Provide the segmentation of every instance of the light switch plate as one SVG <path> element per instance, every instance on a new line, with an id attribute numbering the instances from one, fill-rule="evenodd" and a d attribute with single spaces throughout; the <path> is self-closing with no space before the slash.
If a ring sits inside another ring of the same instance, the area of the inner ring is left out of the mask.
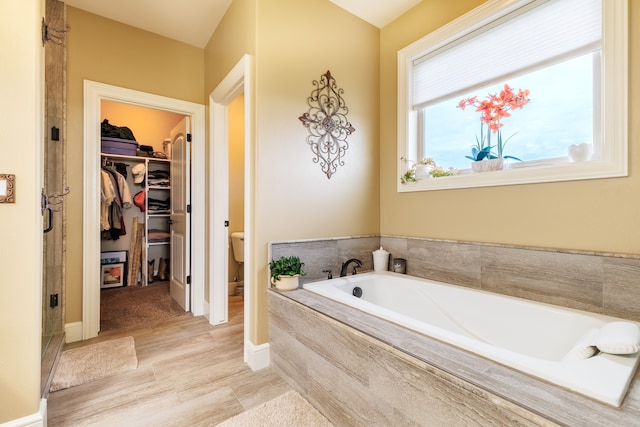
<path id="1" fill-rule="evenodd" d="M 15 175 L 11 174 L 0 174 L 0 203 L 15 203 Z"/>

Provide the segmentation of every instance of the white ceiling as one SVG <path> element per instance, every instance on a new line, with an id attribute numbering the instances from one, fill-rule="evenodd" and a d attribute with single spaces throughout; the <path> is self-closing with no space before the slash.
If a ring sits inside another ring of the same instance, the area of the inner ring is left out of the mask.
<path id="1" fill-rule="evenodd" d="M 423 0 L 328 0 L 333 3 L 377 27 L 381 28 L 388 24 L 405 12 Z"/>
<path id="2" fill-rule="evenodd" d="M 232 0 L 74 0 L 62 0 L 68 5 L 129 25 L 174 39 L 203 49 L 220 22 Z M 418 3 L 423 0 L 328 0 L 333 3 L 377 27 L 381 28 Z"/>
<path id="3" fill-rule="evenodd" d="M 90 0 L 62 0 L 68 5 L 126 24 L 180 41 L 197 47 L 204 48 L 226 11 L 232 0 Z"/>

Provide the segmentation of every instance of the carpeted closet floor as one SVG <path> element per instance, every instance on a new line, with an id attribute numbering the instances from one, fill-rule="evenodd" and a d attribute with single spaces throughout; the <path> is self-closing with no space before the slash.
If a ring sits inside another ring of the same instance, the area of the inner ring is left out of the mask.
<path id="1" fill-rule="evenodd" d="M 147 286 L 135 286 L 105 289 L 101 290 L 100 303 L 101 308 L 100 319 L 100 331 L 102 332 L 140 325 L 165 319 L 186 313 L 169 295 L 169 281 L 155 282 Z"/>

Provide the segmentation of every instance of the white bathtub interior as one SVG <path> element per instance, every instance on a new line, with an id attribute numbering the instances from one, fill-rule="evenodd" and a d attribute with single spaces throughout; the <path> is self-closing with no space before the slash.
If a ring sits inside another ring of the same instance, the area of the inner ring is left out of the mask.
<path id="1" fill-rule="evenodd" d="M 601 353 L 582 360 L 565 360 L 585 336 L 607 324 L 620 319 L 525 300 L 388 272 L 371 272 L 330 280 L 304 284 L 305 289 L 351 306 L 508 366 L 611 405 L 620 406 L 640 359 L 639 354 L 618 355 Z M 359 299 L 351 294 L 356 286 L 362 288 L 362 295 Z"/>

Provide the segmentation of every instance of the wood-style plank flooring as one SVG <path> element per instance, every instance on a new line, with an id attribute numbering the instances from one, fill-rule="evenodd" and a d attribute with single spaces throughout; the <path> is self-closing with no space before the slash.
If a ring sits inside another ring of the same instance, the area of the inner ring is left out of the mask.
<path id="1" fill-rule="evenodd" d="M 134 339 L 139 364 L 136 370 L 49 394 L 48 402 L 48 426 L 213 426 L 237 414 L 283 394 L 292 388 L 270 368 L 254 372 L 243 362 L 243 297 L 230 297 L 229 324 L 210 326 L 206 319 L 188 314 L 151 324 L 106 332 L 91 340 L 64 345 L 66 349 L 131 335 Z"/>

